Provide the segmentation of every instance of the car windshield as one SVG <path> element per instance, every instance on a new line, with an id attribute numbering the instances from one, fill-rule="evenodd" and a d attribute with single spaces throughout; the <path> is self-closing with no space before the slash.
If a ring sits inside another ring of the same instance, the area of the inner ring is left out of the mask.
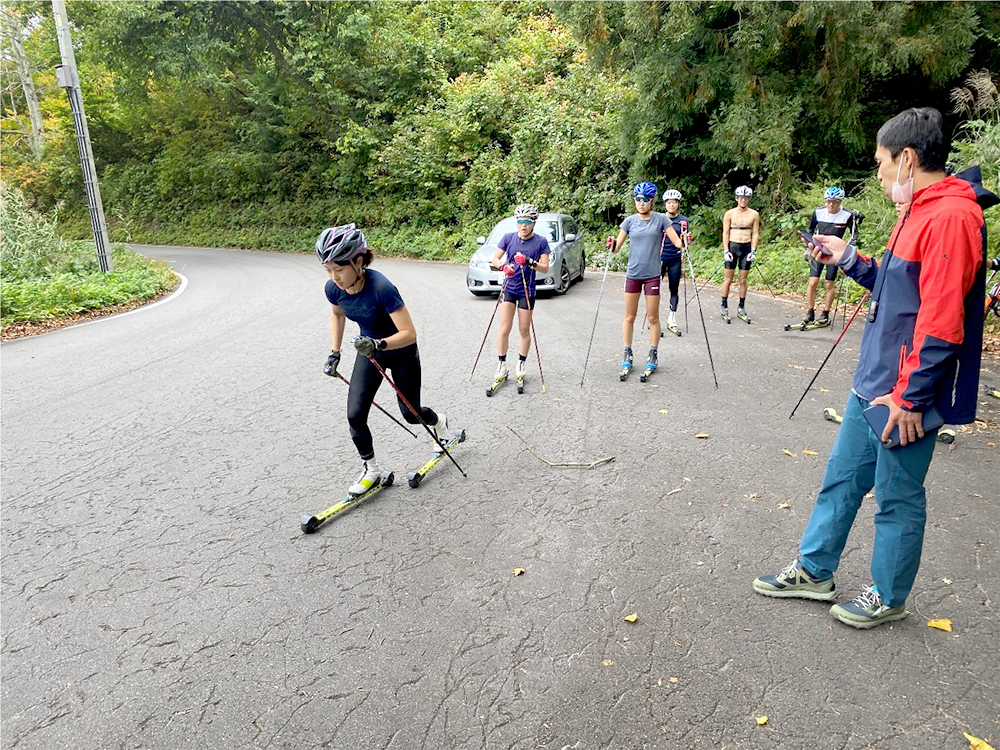
<path id="1" fill-rule="evenodd" d="M 498 223 L 488 239 L 488 244 L 496 246 L 504 235 L 510 233 L 517 231 L 516 221 L 513 217 L 509 217 Z M 554 242 L 558 240 L 558 223 L 554 220 L 539 220 L 534 227 L 534 232 L 543 237 L 550 242 Z"/>

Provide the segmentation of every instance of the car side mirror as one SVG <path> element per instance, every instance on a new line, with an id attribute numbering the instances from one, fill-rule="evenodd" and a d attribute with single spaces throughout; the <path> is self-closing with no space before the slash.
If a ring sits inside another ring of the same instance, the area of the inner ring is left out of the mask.
<path id="1" fill-rule="evenodd" d="M 576 240 L 577 236 L 576 234 L 572 233 L 565 235 L 565 238 L 566 242 L 573 242 Z"/>
<path id="2" fill-rule="evenodd" d="M 479 245 L 484 245 L 486 242 L 486 238 L 482 236 L 480 236 L 476 238 L 476 243 Z"/>

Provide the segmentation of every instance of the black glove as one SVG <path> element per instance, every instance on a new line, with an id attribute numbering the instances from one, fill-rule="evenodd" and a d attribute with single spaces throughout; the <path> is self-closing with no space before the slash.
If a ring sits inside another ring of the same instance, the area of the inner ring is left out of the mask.
<path id="1" fill-rule="evenodd" d="M 372 356 L 375 352 L 377 348 L 375 339 L 365 336 L 361 336 L 354 339 L 353 343 L 356 350 L 361 356 L 368 357 Z"/>
<path id="2" fill-rule="evenodd" d="M 995 271 L 1000 270 L 1000 255 L 991 261 L 989 269 Z"/>
<path id="3" fill-rule="evenodd" d="M 333 350 L 330 354 L 324 367 L 324 373 L 330 376 L 337 376 L 337 370 L 341 356 L 339 351 Z"/>

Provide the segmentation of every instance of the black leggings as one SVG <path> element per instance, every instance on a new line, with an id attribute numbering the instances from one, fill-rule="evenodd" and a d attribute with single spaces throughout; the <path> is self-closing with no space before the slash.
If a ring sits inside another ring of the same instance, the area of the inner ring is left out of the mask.
<path id="1" fill-rule="evenodd" d="M 362 460 L 370 460 L 374 455 L 373 439 L 367 423 L 370 410 L 376 394 L 384 378 L 367 357 L 358 355 L 355 361 L 348 397 L 348 419 L 351 436 Z M 438 422 L 438 415 L 429 408 L 420 406 L 421 368 L 417 346 L 413 344 L 398 350 L 378 352 L 376 358 L 380 366 L 390 372 L 393 381 L 413 407 L 418 410 L 425 423 L 431 427 Z M 397 397 L 398 406 L 405 421 L 411 424 L 419 424 L 419 419 L 406 406 L 402 400 Z"/>
<path id="2" fill-rule="evenodd" d="M 681 255 L 677 256 L 661 262 L 661 278 L 668 277 L 668 281 L 670 293 L 670 310 L 676 312 L 679 300 L 678 293 L 682 270 Z"/>

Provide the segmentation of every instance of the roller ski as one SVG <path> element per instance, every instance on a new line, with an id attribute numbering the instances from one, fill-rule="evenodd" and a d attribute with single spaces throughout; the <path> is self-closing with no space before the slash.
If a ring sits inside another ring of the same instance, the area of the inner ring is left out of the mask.
<path id="1" fill-rule="evenodd" d="M 985 394 L 990 396 L 994 398 L 1000 399 L 1000 388 L 993 386 L 988 385 L 984 386 L 984 390 Z"/>
<path id="2" fill-rule="evenodd" d="M 646 364 L 643 374 L 640 377 L 640 381 L 644 383 L 648 380 L 657 367 L 657 361 L 656 354 L 651 352 Z"/>
<path id="3" fill-rule="evenodd" d="M 633 361 L 631 349 L 626 349 L 621 367 L 620 376 L 620 381 L 625 383 L 633 367 Z"/>
<path id="4" fill-rule="evenodd" d="M 825 408 L 823 411 L 823 416 L 825 420 L 833 422 L 839 424 L 843 422 L 843 417 L 837 413 L 836 409 L 830 408 Z"/>
<path id="5" fill-rule="evenodd" d="M 731 319 L 728 307 L 722 307 L 721 310 L 720 315 L 723 321 L 727 324 L 731 324 Z"/>
<path id="6" fill-rule="evenodd" d="M 786 325 L 784 328 L 785 331 L 797 330 L 801 331 L 812 330 L 820 328 L 829 327 L 831 323 L 828 313 L 823 312 L 817 320 L 810 311 L 800 324 L 792 325 Z"/>
<path id="7" fill-rule="evenodd" d="M 466 434 L 464 429 L 451 431 L 448 441 L 444 442 L 446 436 L 437 438 L 442 441 L 444 449 L 443 451 L 441 445 L 435 445 L 435 455 L 418 470 L 407 473 L 407 480 L 410 487 L 416 489 L 420 484 L 422 480 L 446 455 L 445 450 L 449 451 L 459 443 L 464 442 L 466 438 Z"/>
<path id="8" fill-rule="evenodd" d="M 366 462 L 366 467 L 357 483 L 350 488 L 346 497 L 334 505 L 321 512 L 311 516 L 305 515 L 301 516 L 300 526 L 303 533 L 310 534 L 318 530 L 320 526 L 332 518 L 392 485 L 394 481 L 394 473 L 390 471 L 383 471 L 379 473 L 369 472 Z"/>
<path id="9" fill-rule="evenodd" d="M 737 311 L 737 318 L 748 324 L 751 324 L 751 319 L 744 307 L 740 305 Z"/>
<path id="10" fill-rule="evenodd" d="M 682 333 L 677 326 L 676 322 L 673 318 L 669 318 L 667 322 L 664 327 L 666 331 L 672 332 L 675 336 L 680 337 Z M 661 337 L 665 336 L 664 335 L 663 331 L 661 331 Z"/>
<path id="11" fill-rule="evenodd" d="M 508 378 L 508 371 L 506 362 L 500 362 L 497 369 L 493 382 L 486 390 L 486 396 L 491 398 L 494 394 Z"/>
<path id="12" fill-rule="evenodd" d="M 517 394 L 524 394 L 525 374 L 524 361 L 519 361 L 516 371 Z"/>

